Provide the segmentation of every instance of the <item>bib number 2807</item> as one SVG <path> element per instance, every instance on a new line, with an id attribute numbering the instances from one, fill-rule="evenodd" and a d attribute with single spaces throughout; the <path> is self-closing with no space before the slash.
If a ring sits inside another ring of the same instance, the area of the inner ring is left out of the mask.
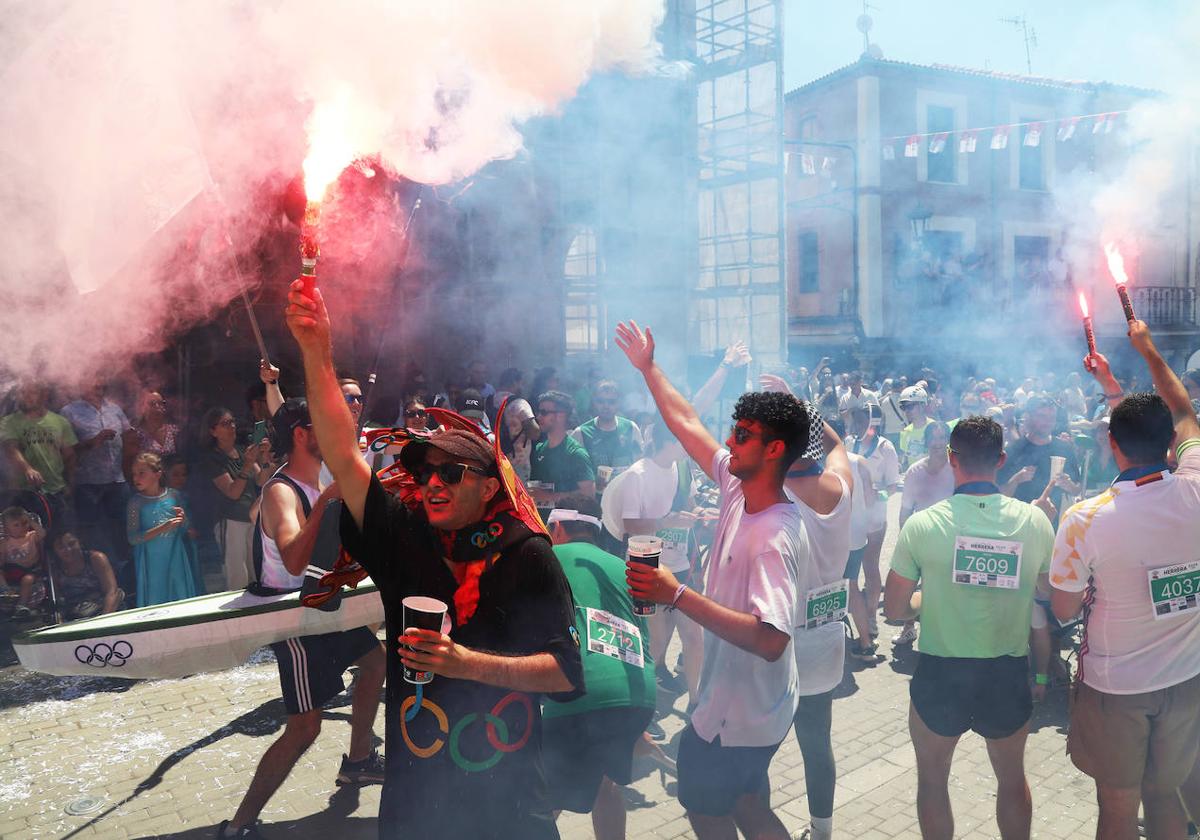
<path id="1" fill-rule="evenodd" d="M 957 536 L 955 543 L 953 574 L 953 583 L 997 589 L 1017 589 L 1020 585 L 1020 571 L 1022 543 L 1018 541 L 993 540 L 975 537 Z"/>

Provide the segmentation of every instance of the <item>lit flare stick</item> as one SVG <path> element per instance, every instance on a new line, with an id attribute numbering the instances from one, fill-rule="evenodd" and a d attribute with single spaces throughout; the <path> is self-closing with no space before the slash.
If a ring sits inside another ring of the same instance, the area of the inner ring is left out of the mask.
<path id="1" fill-rule="evenodd" d="M 299 250 L 301 255 L 301 275 L 304 280 L 304 294 L 309 297 L 313 296 L 316 280 L 316 268 L 320 250 L 317 236 L 320 219 L 321 204 L 319 200 L 308 200 L 301 227 L 301 237 Z"/>
<path id="2" fill-rule="evenodd" d="M 1091 364 L 1091 358 L 1097 354 L 1096 344 L 1092 318 L 1090 316 L 1086 298 L 1082 290 L 1078 295 L 1078 299 L 1079 305 L 1082 315 L 1085 338 L 1087 343 L 1088 351 L 1088 364 L 1090 370 Z"/>
<path id="3" fill-rule="evenodd" d="M 1116 285 L 1116 289 L 1121 303 L 1124 314 L 1128 322 L 1132 323 L 1136 318 L 1128 292 L 1127 287 L 1129 280 L 1125 270 L 1123 258 L 1115 243 L 1109 242 L 1104 247 L 1109 270 Z"/>
<path id="4" fill-rule="evenodd" d="M 346 167 L 352 163 L 355 156 L 354 145 L 346 132 L 347 119 L 344 99 L 335 99 L 320 104 L 315 108 L 308 123 L 309 139 L 309 152 L 303 164 L 305 190 L 307 202 L 301 229 L 300 255 L 305 294 L 311 297 L 316 283 L 316 266 L 320 251 L 318 237 L 322 202 L 329 187 Z"/>

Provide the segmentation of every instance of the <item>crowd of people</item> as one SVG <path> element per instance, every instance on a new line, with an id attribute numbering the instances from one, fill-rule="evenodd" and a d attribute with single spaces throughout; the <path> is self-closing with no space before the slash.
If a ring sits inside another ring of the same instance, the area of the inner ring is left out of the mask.
<path id="1" fill-rule="evenodd" d="M 804 758 L 810 840 L 832 838 L 836 769 L 832 701 L 848 657 L 877 664 L 880 611 L 897 629 L 892 644 L 917 646 L 909 722 L 918 771 L 917 812 L 925 838 L 954 836 L 948 777 L 956 743 L 969 730 L 985 738 L 997 779 L 997 821 L 1002 838 L 1029 837 L 1032 804 L 1022 762 L 1032 708 L 1052 685 L 1071 685 L 1070 756 L 1097 785 L 1100 838 L 1135 838 L 1140 805 L 1150 838 L 1183 838 L 1188 816 L 1200 816 L 1200 562 L 1192 556 L 1200 538 L 1200 371 L 1175 377 L 1141 322 L 1131 323 L 1130 340 L 1147 364 L 1152 393 L 1118 382 L 1102 354 L 1087 356 L 1084 372 L 1011 379 L 912 371 L 835 371 L 827 357 L 812 367 L 765 373 L 735 401 L 729 434 L 715 433 L 711 413 L 732 376 L 743 382 L 753 360 L 744 344 L 731 345 L 709 380 L 687 397 L 656 364 L 651 330 L 621 323 L 615 341 L 630 363 L 623 384 L 592 369 L 575 388 L 544 367 L 532 379 L 508 367 L 489 385 L 486 365 L 475 361 L 438 391 L 413 367 L 398 405 L 366 418 L 359 381 L 335 372 L 325 306 L 294 285 L 287 320 L 303 354 L 306 394 L 284 396 L 277 369 L 263 361 L 242 413 L 214 405 L 198 419 L 173 417 L 161 392 L 143 393 L 132 419 L 99 383 L 64 402 L 39 382 L 22 384 L 0 426 L 7 470 L 0 550 L 8 598 L 21 618 L 53 599 L 65 619 L 191 597 L 213 587 L 292 591 L 333 568 L 341 548 L 378 587 L 386 615 L 386 645 L 368 628 L 274 644 L 288 721 L 263 757 L 239 809 L 218 834 L 255 837 L 257 816 L 319 732 L 321 706 L 344 688 L 344 671 L 356 666 L 351 740 L 336 777 L 339 784 L 382 783 L 380 836 L 554 837 L 557 811 L 591 812 L 597 838 L 625 836 L 624 786 L 639 755 L 678 777 L 678 796 L 698 837 L 788 837 L 770 804 L 770 763 L 791 729 Z M 676 758 L 663 751 L 657 693 L 688 696 Z M 404 446 L 391 457 L 365 446 L 364 429 L 393 427 Z M 442 606 L 441 626 L 415 626 L 407 613 L 413 596 Z M 899 527 L 886 584 L 880 568 L 895 493 Z M 385 753 L 378 754 L 370 737 L 384 687 Z M 655 547 L 657 565 L 625 560 L 634 543 Z M 666 650 L 677 632 L 682 656 L 672 668 Z M 448 408 L 472 423 L 445 426 Z"/>

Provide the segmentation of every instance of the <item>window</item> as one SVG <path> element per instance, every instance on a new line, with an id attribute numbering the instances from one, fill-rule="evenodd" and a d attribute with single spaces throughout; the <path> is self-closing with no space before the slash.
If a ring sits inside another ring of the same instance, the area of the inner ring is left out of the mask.
<path id="1" fill-rule="evenodd" d="M 940 153 L 927 152 L 927 181 L 949 183 L 957 183 L 956 171 L 957 155 L 952 133 L 945 141 L 945 145 Z M 955 110 L 951 107 L 936 105 L 928 105 L 926 112 L 926 131 L 933 133 L 955 131 Z M 929 140 L 933 140 L 932 135 Z"/>
<path id="2" fill-rule="evenodd" d="M 1052 284 L 1049 256 L 1050 246 L 1050 238 L 1045 236 L 1013 236 L 1013 262 L 1015 274 L 1013 288 L 1015 294 L 1026 294 L 1032 291 L 1049 288 Z"/>
<path id="3" fill-rule="evenodd" d="M 1020 189 L 1035 190 L 1045 190 L 1044 155 L 1044 147 L 1047 139 L 1043 123 L 1041 141 L 1037 146 L 1029 146 L 1024 143 L 1030 128 L 1027 124 L 1021 128 L 1019 140 L 1019 164 L 1018 183 Z M 1031 122 L 1030 118 L 1023 117 L 1020 122 L 1024 123 Z"/>
<path id="4" fill-rule="evenodd" d="M 595 232 L 590 228 L 581 228 L 570 243 L 564 263 L 564 345 L 567 353 L 595 352 L 602 349 L 602 322 L 598 286 L 598 279 L 602 269 L 602 263 L 598 255 Z"/>
<path id="5" fill-rule="evenodd" d="M 819 291 L 819 260 L 818 237 L 816 232 L 809 231 L 800 233 L 798 241 L 799 293 L 809 293 Z"/>

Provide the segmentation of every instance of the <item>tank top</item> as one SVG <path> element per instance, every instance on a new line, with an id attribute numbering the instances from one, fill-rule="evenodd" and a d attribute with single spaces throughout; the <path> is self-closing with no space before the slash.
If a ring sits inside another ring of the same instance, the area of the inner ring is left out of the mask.
<path id="1" fill-rule="evenodd" d="M 276 542 L 267 534 L 262 526 L 260 514 L 259 527 L 262 544 L 263 558 L 260 582 L 266 587 L 277 589 L 298 589 L 303 585 L 304 573 L 293 575 L 286 569 Z M 319 490 L 296 479 L 292 476 L 287 477 L 304 491 L 310 506 L 314 505 L 320 494 Z M 275 483 L 287 483 L 276 480 Z"/>

